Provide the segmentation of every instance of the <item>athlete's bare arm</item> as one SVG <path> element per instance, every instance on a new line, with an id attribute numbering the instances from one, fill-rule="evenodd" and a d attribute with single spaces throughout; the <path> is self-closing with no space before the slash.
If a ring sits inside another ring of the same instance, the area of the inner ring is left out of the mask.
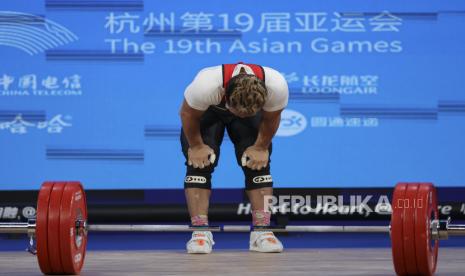
<path id="1" fill-rule="evenodd" d="M 255 143 L 250 147 L 246 149 L 242 157 L 242 164 L 254 170 L 259 170 L 266 167 L 268 165 L 269 157 L 269 153 L 268 149 L 274 136 L 276 132 L 279 127 L 282 109 L 277 111 L 269 112 L 263 111 L 262 120 L 259 127 L 259 132 Z"/>
<path id="2" fill-rule="evenodd" d="M 200 119 L 204 111 L 197 110 L 191 107 L 187 103 L 184 99 L 180 111 L 180 115 L 182 122 L 182 126 L 190 147 L 194 147 L 202 145 L 203 141 L 201 137 L 200 128 Z"/>
<path id="3" fill-rule="evenodd" d="M 260 125 L 257 139 L 255 143 L 255 146 L 259 147 L 267 150 L 273 138 L 279 127 L 281 116 L 282 109 L 277 111 L 269 112 L 263 111 L 262 120 Z"/>
<path id="4" fill-rule="evenodd" d="M 189 144 L 188 157 L 188 163 L 195 168 L 203 168 L 209 165 L 214 162 L 214 152 L 208 145 L 204 144 L 201 136 L 200 127 L 200 119 L 204 111 L 197 110 L 191 107 L 187 104 L 186 100 L 184 100 L 180 111 L 180 115 L 182 123 L 183 130 Z"/>

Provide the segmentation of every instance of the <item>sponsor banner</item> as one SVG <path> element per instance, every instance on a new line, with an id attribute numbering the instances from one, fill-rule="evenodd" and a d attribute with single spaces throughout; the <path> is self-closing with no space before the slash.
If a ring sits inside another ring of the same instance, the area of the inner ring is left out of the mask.
<path id="1" fill-rule="evenodd" d="M 391 204 L 382 202 L 382 204 L 369 204 L 357 206 L 335 205 L 331 203 L 327 203 L 313 207 L 301 206 L 297 208 L 290 207 L 290 203 L 274 206 L 272 213 L 274 218 L 284 218 L 301 221 L 308 220 L 378 220 L 386 221 L 390 220 L 391 208 Z M 174 221 L 183 222 L 188 217 L 187 206 L 183 204 L 157 205 L 93 205 L 89 202 L 89 218 L 94 222 L 147 222 L 156 224 L 160 221 Z M 240 221 L 246 221 L 250 220 L 251 212 L 251 204 L 247 202 L 243 202 L 235 204 L 211 204 L 209 210 L 211 219 L 219 221 L 225 220 Z M 28 219 L 34 219 L 36 215 L 36 206 L 17 206 L 0 206 L 0 222 L 17 221 L 28 221 Z M 446 219 L 449 217 L 456 221 L 465 220 L 465 202 L 452 203 L 448 202 L 439 205 L 439 214 L 441 219 Z"/>
<path id="2" fill-rule="evenodd" d="M 274 195 L 265 202 L 273 214 L 273 218 L 279 220 L 299 221 L 312 220 L 366 220 L 389 221 L 392 208 L 390 200 L 392 191 L 387 189 L 276 189 Z M 91 190 L 86 192 L 89 212 L 89 220 L 93 222 L 138 222 L 157 223 L 165 221 L 171 221 L 184 222 L 188 216 L 185 200 L 184 190 L 109 190 L 105 191 Z M 218 189 L 214 191 L 209 210 L 210 218 L 217 221 L 250 221 L 252 206 L 246 199 L 245 190 L 237 189 Z M 0 204 L 0 221 L 26 221 L 36 217 L 35 196 L 30 192 L 0 192 L 0 200 L 6 204 Z M 465 188 L 439 188 L 439 212 L 441 219 L 451 218 L 456 221 L 465 220 L 465 202 L 460 195 L 465 193 Z M 425 203 L 422 202 L 403 202 L 412 207 Z"/>
<path id="3" fill-rule="evenodd" d="M 389 187 L 400 181 L 433 181 L 438 187 L 459 186 L 465 182 L 464 158 L 465 102 L 462 86 L 465 67 L 465 1 L 405 1 L 379 0 L 374 5 L 361 1 L 318 1 L 310 5 L 305 1 L 268 1 L 266 10 L 245 0 L 236 0 L 234 5 L 213 5 L 207 1 L 188 1 L 136 0 L 114 1 L 47 0 L 29 1 L 26 11 L 23 1 L 3 1 L 0 10 L 0 132 L 0 184 L 0 190 L 34 190 L 45 178 L 64 179 L 81 179 L 88 189 L 175 189 L 183 187 L 183 181 L 201 183 L 204 179 L 194 178 L 185 179 L 185 158 L 180 149 L 181 122 L 179 112 L 185 89 L 203 68 L 238 62 L 257 64 L 275 69 L 288 82 L 289 100 L 281 115 L 279 127 L 273 141 L 271 172 L 275 186 L 279 188 L 305 187 L 316 184 L 320 187 Z M 212 177 L 212 187 L 227 189 L 243 188 L 243 174 L 237 164 L 232 143 L 226 130 L 218 164 Z M 273 76 L 264 76 L 273 87 Z"/>

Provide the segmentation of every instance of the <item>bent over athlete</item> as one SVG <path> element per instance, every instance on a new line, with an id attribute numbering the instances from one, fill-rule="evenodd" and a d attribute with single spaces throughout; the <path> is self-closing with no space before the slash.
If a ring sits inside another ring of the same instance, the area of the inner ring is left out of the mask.
<path id="1" fill-rule="evenodd" d="M 281 113 L 288 103 L 288 86 L 283 76 L 272 68 L 251 64 L 227 64 L 206 68 L 200 71 L 190 85 L 186 88 L 180 114 L 182 122 L 181 143 L 186 162 L 187 171 L 184 184 L 187 203 L 193 226 L 208 226 L 208 210 L 211 191 L 211 176 L 218 162 L 225 129 L 234 145 L 237 162 L 242 168 L 245 178 L 246 191 L 252 206 L 253 225 L 257 227 L 270 225 L 270 212 L 264 209 L 264 197 L 272 194 L 272 178 L 270 172 L 271 141 L 279 126 Z M 270 231 L 251 231 L 249 250 L 263 252 L 281 252 L 283 248 L 282 244 Z M 191 240 L 187 244 L 187 253 L 211 253 L 213 243 L 212 232 L 200 231 L 193 231 Z"/>

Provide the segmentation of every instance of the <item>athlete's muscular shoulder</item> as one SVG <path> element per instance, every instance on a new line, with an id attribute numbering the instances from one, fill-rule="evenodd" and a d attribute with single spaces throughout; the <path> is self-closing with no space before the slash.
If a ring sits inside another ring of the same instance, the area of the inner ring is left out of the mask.
<path id="1" fill-rule="evenodd" d="M 272 68 L 268 67 L 263 67 L 265 72 L 265 84 L 267 88 L 268 92 L 268 97 L 266 102 L 263 108 L 264 110 L 269 112 L 276 111 L 283 109 L 287 106 L 289 94 L 287 82 L 283 75 L 276 70 Z"/>
<path id="2" fill-rule="evenodd" d="M 221 101 L 223 91 L 222 86 L 222 66 L 215 66 L 209 67 L 203 69 L 198 72 L 193 81 L 189 84 L 184 93 L 184 97 L 189 106 L 195 109 L 200 110 L 206 110 L 210 106 L 219 104 Z"/>

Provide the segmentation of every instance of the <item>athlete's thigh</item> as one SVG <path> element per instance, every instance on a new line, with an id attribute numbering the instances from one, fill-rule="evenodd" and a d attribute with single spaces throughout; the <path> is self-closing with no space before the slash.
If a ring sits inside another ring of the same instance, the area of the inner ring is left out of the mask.
<path id="1" fill-rule="evenodd" d="M 238 164 L 240 164 L 240 160 L 244 151 L 249 147 L 254 144 L 257 138 L 262 117 L 261 112 L 252 117 L 242 118 L 237 117 L 230 121 L 226 126 L 229 136 L 234 145 L 235 149 L 236 157 Z M 269 149 L 271 156 L 271 143 Z"/>
<path id="2" fill-rule="evenodd" d="M 271 187 L 273 186 L 270 170 L 270 165 L 271 159 L 269 158 L 267 166 L 258 170 L 253 170 L 245 166 L 243 168 L 241 162 L 243 153 L 246 149 L 254 144 L 257 138 L 261 120 L 261 115 L 243 119 L 239 118 L 232 121 L 226 125 L 229 135 L 234 145 L 237 164 L 241 167 L 245 178 L 245 186 L 247 190 L 251 190 L 260 188 Z M 270 142 L 269 150 L 269 154 L 271 158 L 272 147 Z"/>
<path id="3" fill-rule="evenodd" d="M 201 116 L 200 126 L 200 130 L 203 142 L 209 146 L 214 150 L 218 160 L 220 148 L 224 135 L 225 125 L 221 119 L 215 111 L 210 108 Z M 181 130 L 181 137 L 180 137 L 182 148 L 183 153 L 187 160 L 187 155 L 189 144 L 182 128 Z"/>

